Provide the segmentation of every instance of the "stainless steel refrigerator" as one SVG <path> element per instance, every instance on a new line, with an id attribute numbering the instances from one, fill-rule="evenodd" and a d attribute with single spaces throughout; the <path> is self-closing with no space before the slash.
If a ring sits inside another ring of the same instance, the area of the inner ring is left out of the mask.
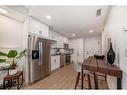
<path id="1" fill-rule="evenodd" d="M 50 40 L 46 39 L 31 35 L 29 35 L 28 40 L 28 62 L 29 66 L 28 64 L 29 70 L 29 83 L 33 83 L 48 75 L 49 75 L 50 71 L 50 50 L 51 44 Z"/>

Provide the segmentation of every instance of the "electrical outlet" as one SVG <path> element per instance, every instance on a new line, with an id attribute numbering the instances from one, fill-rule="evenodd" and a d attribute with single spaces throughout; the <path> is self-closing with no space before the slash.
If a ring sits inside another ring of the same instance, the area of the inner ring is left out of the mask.
<path id="1" fill-rule="evenodd" d="M 42 34 L 42 31 L 39 31 L 39 34 Z"/>

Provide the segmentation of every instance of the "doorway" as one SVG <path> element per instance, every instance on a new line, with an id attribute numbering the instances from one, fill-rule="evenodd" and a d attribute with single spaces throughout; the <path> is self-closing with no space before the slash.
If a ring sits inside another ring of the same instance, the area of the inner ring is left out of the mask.
<path id="1" fill-rule="evenodd" d="M 95 54 L 101 54 L 101 38 L 99 35 L 98 37 L 94 37 L 84 38 L 83 45 L 84 45 L 83 48 L 84 46 L 83 50 L 84 48 L 83 52 L 84 50 L 83 56 L 84 54 L 84 58 L 88 58 L 89 56 L 93 56 Z"/>

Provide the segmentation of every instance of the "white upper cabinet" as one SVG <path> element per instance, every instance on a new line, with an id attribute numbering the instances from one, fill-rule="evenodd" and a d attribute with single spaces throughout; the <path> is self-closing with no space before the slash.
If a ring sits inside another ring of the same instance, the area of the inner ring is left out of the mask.
<path id="1" fill-rule="evenodd" d="M 68 38 L 58 33 L 51 30 L 50 31 L 50 38 L 57 41 L 56 46 L 53 47 L 63 48 L 64 47 L 63 44 L 66 43 L 68 44 Z"/>
<path id="2" fill-rule="evenodd" d="M 62 43 L 61 40 L 61 36 L 59 35 L 58 34 L 57 41 L 57 47 L 62 48 L 62 44 L 61 46 Z"/>
<path id="3" fill-rule="evenodd" d="M 40 27 L 40 23 L 36 20 L 30 17 L 29 22 L 29 32 L 35 34 L 39 35 Z"/>
<path id="4" fill-rule="evenodd" d="M 56 32 L 55 32 L 51 30 L 50 29 L 49 37 L 53 40 L 57 41 L 57 37 L 58 37 Z"/>
<path id="5" fill-rule="evenodd" d="M 40 23 L 40 32 L 41 34 L 40 35 L 44 36 L 49 37 L 49 26 L 46 25 L 42 23 Z"/>
<path id="6" fill-rule="evenodd" d="M 49 37 L 49 26 L 46 25 L 42 23 L 31 17 L 30 16 L 29 23 L 29 33 L 31 33 L 42 36 Z"/>
<path id="7" fill-rule="evenodd" d="M 68 38 L 66 37 L 63 38 L 64 42 L 64 43 L 68 44 Z"/>
<path id="8" fill-rule="evenodd" d="M 69 40 L 70 39 L 66 38 L 66 43 L 69 44 Z"/>

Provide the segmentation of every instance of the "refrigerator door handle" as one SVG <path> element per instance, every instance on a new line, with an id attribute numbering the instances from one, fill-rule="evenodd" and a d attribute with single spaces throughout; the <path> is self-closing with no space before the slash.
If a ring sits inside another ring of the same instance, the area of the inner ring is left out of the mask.
<path id="1" fill-rule="evenodd" d="M 41 42 L 38 43 L 39 47 L 39 66 L 40 66 L 42 62 L 41 57 L 42 59 L 42 53 L 41 55 L 42 51 L 42 48 L 41 50 L 42 46 Z"/>
<path id="2" fill-rule="evenodd" d="M 43 63 L 43 45 L 41 41 L 41 66 Z"/>

